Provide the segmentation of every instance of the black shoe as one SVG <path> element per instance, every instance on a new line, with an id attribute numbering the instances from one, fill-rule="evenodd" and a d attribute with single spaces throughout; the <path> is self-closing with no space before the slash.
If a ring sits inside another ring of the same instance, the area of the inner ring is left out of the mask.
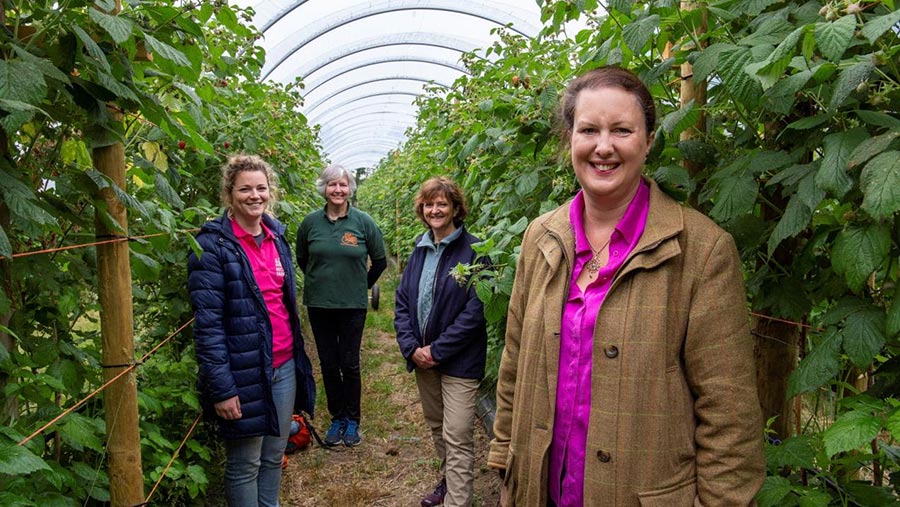
<path id="1" fill-rule="evenodd" d="M 436 486 L 433 492 L 424 497 L 421 502 L 421 507 L 434 507 L 442 505 L 447 491 L 446 484 L 446 479 L 444 477 Z"/>

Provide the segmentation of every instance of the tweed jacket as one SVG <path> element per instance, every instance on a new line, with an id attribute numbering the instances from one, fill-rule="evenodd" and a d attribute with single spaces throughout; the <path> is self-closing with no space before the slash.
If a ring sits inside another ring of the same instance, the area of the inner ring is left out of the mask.
<path id="1" fill-rule="evenodd" d="M 755 505 L 754 497 L 764 481 L 763 428 L 756 389 L 755 370 L 740 260 L 732 237 L 699 212 L 677 204 L 652 182 L 648 219 L 643 235 L 616 275 L 598 316 L 594 332 L 590 420 L 587 439 L 584 493 L 586 504 L 623 507 L 739 507 Z M 553 433 L 562 313 L 573 269 L 575 242 L 569 219 L 570 202 L 534 220 L 525 233 L 509 307 L 506 337 L 497 386 L 497 412 L 488 460 L 489 466 L 504 470 L 510 506 L 537 507 L 547 504 L 549 449 Z"/>

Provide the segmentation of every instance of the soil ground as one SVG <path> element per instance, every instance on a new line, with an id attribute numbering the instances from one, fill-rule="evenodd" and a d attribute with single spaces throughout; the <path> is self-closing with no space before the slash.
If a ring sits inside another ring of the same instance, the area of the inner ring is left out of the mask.
<path id="1" fill-rule="evenodd" d="M 282 484 L 281 505 L 287 507 L 419 506 L 422 497 L 431 492 L 439 478 L 438 463 L 428 428 L 425 424 L 414 376 L 406 371 L 405 362 L 399 352 L 392 331 L 393 311 L 388 301 L 384 301 L 380 311 L 370 310 L 361 351 L 363 385 L 361 433 L 363 440 L 359 446 L 352 448 L 342 447 L 324 448 L 314 443 L 306 450 L 290 455 Z M 497 474 L 485 465 L 489 439 L 480 420 L 476 425 L 476 457 L 473 507 L 493 507 L 499 504 L 499 479 Z M 307 350 L 316 370 L 316 378 L 319 388 L 315 427 L 323 439 L 330 420 L 325 404 L 312 336 L 308 334 Z"/>

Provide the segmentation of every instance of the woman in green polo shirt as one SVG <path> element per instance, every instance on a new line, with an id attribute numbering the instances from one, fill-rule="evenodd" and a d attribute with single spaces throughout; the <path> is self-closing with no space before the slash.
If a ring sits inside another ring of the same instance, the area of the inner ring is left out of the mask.
<path id="1" fill-rule="evenodd" d="M 330 165 L 324 169 L 316 183 L 318 192 L 326 199 L 326 206 L 307 215 L 298 229 L 296 251 L 299 266 L 305 277 L 303 303 L 307 308 L 320 362 L 328 409 L 333 419 L 324 441 L 328 445 L 343 444 L 351 448 L 361 442 L 359 431 L 361 395 L 360 349 L 368 302 L 368 291 L 386 267 L 386 255 L 381 231 L 368 214 L 349 205 L 357 182 L 347 169 L 339 165 Z"/>

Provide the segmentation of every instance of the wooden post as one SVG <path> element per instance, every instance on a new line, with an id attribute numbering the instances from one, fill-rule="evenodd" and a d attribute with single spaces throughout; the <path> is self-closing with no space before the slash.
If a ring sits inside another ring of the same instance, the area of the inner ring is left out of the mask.
<path id="1" fill-rule="evenodd" d="M 136 374 L 133 370 L 107 388 L 104 394 L 104 405 L 109 465 L 110 502 L 113 507 L 130 507 L 144 502 L 143 482 L 138 417 Z M 128 241 L 97 245 L 99 302 L 101 306 L 101 332 L 103 347 L 104 381 L 109 381 L 134 361 L 132 282 Z M 111 145 L 93 148 L 93 166 L 122 189 L 126 189 L 126 169 L 123 143 L 117 142 Z M 122 230 L 111 230 L 101 217 L 102 210 L 98 210 L 95 220 L 97 238 L 128 235 L 128 228 L 126 208 L 110 187 L 100 190 L 99 200 L 105 203 L 107 212 Z M 108 109 L 113 123 L 121 124 L 124 117 L 118 108 L 111 105 Z M 121 9 L 121 0 L 116 0 L 116 8 L 111 14 L 117 14 Z"/>
<path id="2" fill-rule="evenodd" d="M 104 380 L 108 381 L 134 361 L 132 289 L 128 241 L 97 245 L 98 282 L 103 350 Z M 104 395 L 105 418 L 108 438 L 109 473 L 111 505 L 115 507 L 129 507 L 143 502 L 143 479 L 139 438 L 136 376 L 134 370 L 108 387 Z M 126 188 L 124 147 L 121 142 L 93 149 L 93 166 L 122 189 Z M 108 213 L 123 230 L 110 230 L 101 218 L 102 209 L 98 211 L 95 221 L 98 239 L 127 235 L 128 226 L 126 209 L 110 187 L 100 191 L 99 200 L 105 203 Z M 122 113 L 110 107 L 110 114 L 115 122 L 122 122 Z"/>
<path id="3" fill-rule="evenodd" d="M 685 106 L 693 100 L 695 109 L 700 109 L 700 116 L 694 126 L 683 131 L 680 135 L 681 142 L 701 136 L 705 128 L 706 118 L 703 109 L 707 101 L 707 80 L 694 81 L 692 64 L 685 61 L 680 67 L 681 84 L 680 89 L 680 97 L 681 107 Z M 702 10 L 702 21 L 700 25 L 694 28 L 694 34 L 701 37 L 707 30 L 707 12 L 704 5 L 698 5 L 695 0 L 681 0 L 681 11 L 690 11 L 698 8 Z M 696 177 L 703 168 L 701 164 L 692 161 L 684 160 L 682 164 L 692 178 Z M 689 200 L 693 206 L 697 206 L 697 195 L 692 195 Z"/>

